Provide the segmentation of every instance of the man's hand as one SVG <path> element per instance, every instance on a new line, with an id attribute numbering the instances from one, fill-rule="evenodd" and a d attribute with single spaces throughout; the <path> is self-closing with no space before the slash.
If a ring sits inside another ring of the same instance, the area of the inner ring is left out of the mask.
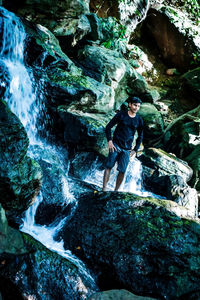
<path id="1" fill-rule="evenodd" d="M 112 152 L 117 151 L 117 150 L 112 141 L 111 139 L 108 143 L 109 152 Z"/>
<path id="2" fill-rule="evenodd" d="M 130 152 L 130 158 L 133 159 L 136 157 L 136 151 L 132 150 Z"/>

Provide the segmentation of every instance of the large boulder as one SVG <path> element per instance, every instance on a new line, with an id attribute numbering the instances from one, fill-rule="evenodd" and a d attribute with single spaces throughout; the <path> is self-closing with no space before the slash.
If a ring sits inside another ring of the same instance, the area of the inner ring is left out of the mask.
<path id="1" fill-rule="evenodd" d="M 87 270 L 85 269 L 83 274 L 81 269 L 74 262 L 72 257 L 68 259 L 62 257 L 56 253 L 49 250 L 44 246 L 26 234 L 22 234 L 18 231 L 13 229 L 7 225 L 7 221 L 3 210 L 0 205 L 0 259 L 1 263 L 0 274 L 0 289 L 4 299 L 27 299 L 30 297 L 36 299 L 61 299 L 65 300 L 72 299 L 84 299 L 98 290 L 94 281 Z"/>
<path id="2" fill-rule="evenodd" d="M 164 129 L 164 123 L 163 118 L 161 114 L 158 110 L 153 104 L 147 103 L 143 103 L 138 113 L 143 119 L 144 121 L 144 142 L 146 146 L 151 145 L 156 141 L 163 135 Z"/>
<path id="3" fill-rule="evenodd" d="M 29 143 L 27 135 L 23 126 L 17 117 L 11 112 L 3 101 L 0 101 L 0 140 L 1 138 L 0 148 L 0 202 L 5 209 L 13 211 L 22 211 L 28 208 L 38 193 L 41 185 L 42 175 L 41 168 L 36 162 L 26 155 L 28 144 Z"/>
<path id="4" fill-rule="evenodd" d="M 190 187 L 187 183 L 192 177 L 193 171 L 191 167 L 184 161 L 177 158 L 173 155 L 167 153 L 160 149 L 153 148 L 149 148 L 144 151 L 142 157 L 141 155 L 139 159 L 143 162 L 143 176 L 144 186 L 149 190 L 157 194 L 165 197 L 172 200 L 181 205 L 187 208 L 191 217 L 194 217 L 198 215 L 198 197 L 196 189 Z"/>
<path id="5" fill-rule="evenodd" d="M 198 107 L 182 115 L 169 124 L 165 131 L 163 139 L 164 146 L 166 151 L 174 153 L 181 158 L 183 158 L 190 154 L 194 149 L 196 146 L 200 144 L 200 136 L 199 138 L 200 130 L 200 106 L 198 106 Z"/>
<path id="6" fill-rule="evenodd" d="M 181 176 L 184 180 L 186 182 L 187 182 L 191 179 L 193 172 L 190 166 L 184 161 L 180 159 L 173 155 L 166 152 L 161 149 L 151 148 L 147 148 L 143 153 L 143 154 L 140 158 L 144 165 L 155 170 L 160 174 L 158 175 L 177 175 Z"/>
<path id="7" fill-rule="evenodd" d="M 161 6 L 159 9 L 153 8 L 148 11 L 148 15 L 145 21 L 145 34 L 149 32 L 151 36 L 155 39 L 157 45 L 163 57 L 167 63 L 171 66 L 176 67 L 183 70 L 188 70 L 191 66 L 191 62 L 194 61 L 194 53 L 200 53 L 200 48 L 198 38 L 200 32 L 199 27 L 192 24 L 185 14 L 175 8 L 167 6 Z"/>
<path id="8" fill-rule="evenodd" d="M 68 37 L 71 37 L 72 41 L 74 36 L 79 34 L 81 39 L 83 35 L 87 34 L 90 29 L 89 21 L 84 19 L 83 14 L 89 13 L 89 1 L 75 0 L 66 0 L 56 3 L 52 0 L 46 0 L 40 1 L 34 0 L 28 1 L 30 0 L 23 1 L 23 3 L 13 1 L 13 0 L 3 1 L 3 6 L 21 16 L 37 24 L 40 24 L 46 27 L 56 35 L 63 37 L 67 36 L 67 41 L 69 41 Z"/>
<path id="9" fill-rule="evenodd" d="M 123 102 L 127 97 L 126 91 L 128 83 L 128 79 L 130 78 L 134 81 L 137 77 L 137 74 L 128 62 L 128 61 L 121 56 L 119 52 L 112 50 L 104 48 L 106 47 L 92 46 L 86 45 L 83 50 L 79 50 L 78 60 L 78 64 L 83 68 L 84 74 L 93 78 L 96 80 L 109 86 L 115 91 L 115 100 Z"/>
<path id="10" fill-rule="evenodd" d="M 6 217 L 5 212 L 0 203 L 0 255 L 1 257 L 2 253 L 18 255 L 27 253 L 27 250 L 24 244 L 24 242 L 20 232 L 13 228 L 9 226 Z"/>
<path id="11" fill-rule="evenodd" d="M 88 300 L 153 300 L 154 298 L 145 297 L 139 296 L 137 296 L 126 290 L 122 290 L 124 289 L 120 290 L 110 290 L 102 292 L 98 292 L 92 295 Z"/>
<path id="12" fill-rule="evenodd" d="M 107 114 L 90 113 L 84 112 L 74 109 L 73 106 L 68 108 L 65 106 L 59 106 L 57 110 L 58 115 L 62 125 L 58 126 L 63 128 L 63 140 L 68 143 L 72 145 L 79 151 L 90 151 L 92 150 L 104 155 L 107 153 L 107 142 L 105 134 L 105 127 L 108 121 L 110 114 L 106 115 Z"/>
<path id="13" fill-rule="evenodd" d="M 196 298 L 200 297 L 199 290 L 200 279 L 199 274 L 200 262 L 199 258 L 200 250 L 199 244 L 200 234 L 200 224 L 198 220 L 191 220 L 186 218 L 187 213 L 187 209 L 180 206 L 174 202 L 167 200 L 160 200 L 147 197 L 143 198 L 133 194 L 109 192 L 97 192 L 86 194 L 81 199 L 80 197 L 78 206 L 74 215 L 68 224 L 67 223 L 61 234 L 65 242 L 65 246 L 81 257 L 85 258 L 99 274 L 99 278 L 102 290 L 106 284 L 107 290 L 114 284 L 140 295 L 155 296 L 156 298 L 177 299 L 181 297 L 189 299 L 196 292 Z"/>

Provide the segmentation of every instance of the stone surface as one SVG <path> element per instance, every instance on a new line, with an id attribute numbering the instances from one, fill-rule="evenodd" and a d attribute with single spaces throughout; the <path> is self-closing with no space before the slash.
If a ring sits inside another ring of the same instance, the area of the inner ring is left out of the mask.
<path id="1" fill-rule="evenodd" d="M 147 103 L 143 103 L 138 113 L 143 119 L 144 121 L 144 142 L 146 146 L 151 145 L 161 137 L 164 132 L 164 124 L 163 119 L 161 114 L 158 110 L 153 104 Z"/>
<path id="2" fill-rule="evenodd" d="M 181 176 L 184 180 L 186 182 L 190 180 L 192 176 L 193 172 L 190 166 L 184 161 L 166 152 L 161 149 L 151 148 L 147 148 L 149 149 L 145 149 L 142 156 L 140 156 L 140 160 L 142 161 L 144 165 L 151 168 L 155 170 L 159 173 L 159 177 L 161 175 L 177 175 Z"/>
<path id="3" fill-rule="evenodd" d="M 76 265 L 68 259 L 62 257 L 56 253 L 51 251 L 28 235 L 24 233 L 22 236 L 27 250 L 27 254 L 13 255 L 9 255 L 4 253 L 0 254 L 0 259 L 1 263 L 0 274 L 1 279 L 0 288 L 4 299 L 27 299 L 31 298 L 38 299 L 47 299 L 51 300 L 58 299 L 66 300 L 73 299 L 85 299 L 96 291 L 98 290 L 95 283 L 89 276 L 83 275 Z"/>
<path id="4" fill-rule="evenodd" d="M 96 293 L 89 298 L 88 300 L 152 300 L 156 298 L 151 298 L 147 297 L 137 296 L 126 290 L 111 290 L 107 291 L 101 292 Z"/>
<path id="5" fill-rule="evenodd" d="M 32 159 L 26 156 L 27 147 L 29 142 L 24 128 L 18 118 L 11 112 L 3 101 L 0 101 L 0 136 L 1 140 L 0 147 L 0 201 L 4 208 L 13 211 L 22 211 L 28 208 L 31 203 L 33 202 L 35 197 L 38 193 L 40 188 L 42 177 L 40 166 Z"/>
<path id="6" fill-rule="evenodd" d="M 177 118 L 172 122 L 169 125 L 165 130 L 163 141 L 165 148 L 166 151 L 174 153 L 181 158 L 183 158 L 189 155 L 195 148 L 197 146 L 200 144 L 200 106 L 199 106 L 194 109 L 184 114 Z"/>
<path id="7" fill-rule="evenodd" d="M 61 235 L 64 238 L 66 247 L 70 247 L 75 254 L 86 259 L 98 273 L 102 289 L 106 284 L 107 290 L 114 283 L 119 285 L 141 295 L 151 296 L 156 298 L 175 299 L 183 297 L 190 299 L 190 295 L 196 292 L 199 298 L 199 286 L 200 282 L 199 275 L 200 262 L 199 258 L 200 250 L 199 244 L 200 234 L 200 224 L 198 220 L 195 221 L 185 218 L 188 210 L 171 201 L 148 198 L 143 198 L 133 194 L 109 192 L 97 192 L 86 194 L 81 198 L 80 197 L 78 206 L 73 217 L 63 230 Z M 181 214 L 184 218 L 180 218 Z"/>
<path id="8" fill-rule="evenodd" d="M 187 213 L 192 217 L 198 217 L 198 195 L 196 189 L 190 187 L 184 180 L 181 176 L 175 175 L 160 175 L 158 170 L 150 168 L 143 167 L 143 183 L 147 190 L 151 191 L 155 194 L 160 195 L 166 198 L 166 199 L 170 199 L 183 206 L 187 208 L 189 212 Z"/>
<path id="9" fill-rule="evenodd" d="M 0 203 L 0 255 L 1 257 L 2 253 L 20 255 L 27 253 L 26 247 L 25 247 L 23 239 L 19 231 L 16 230 L 9 226 L 6 218 L 4 209 L 2 207 Z"/>
<path id="10" fill-rule="evenodd" d="M 169 65 L 183 70 L 187 70 L 191 67 L 191 63 L 194 59 L 193 53 L 200 53 L 199 38 L 199 28 L 191 23 L 185 14 L 183 14 L 180 10 L 167 6 L 163 6 L 158 9 L 150 9 L 148 13 L 145 23 L 146 29 L 151 35 L 155 40 L 158 47 L 163 57 L 168 64 Z"/>
<path id="11" fill-rule="evenodd" d="M 116 0 L 112 1 L 106 0 L 102 2 L 103 1 L 97 0 L 91 0 L 90 3 L 90 10 L 97 13 L 99 17 L 106 18 L 110 16 L 114 17 L 118 19 L 122 25 L 126 27 L 127 35 L 129 35 L 135 28 L 138 23 L 142 21 L 143 17 L 144 18 L 149 7 L 149 4 L 146 0 L 145 2 L 140 0 L 133 1 L 129 0 L 125 1 L 120 1 Z"/>
<path id="12" fill-rule="evenodd" d="M 84 74 L 93 78 L 98 81 L 111 87 L 115 92 L 115 102 L 122 102 L 127 99 L 127 95 L 126 91 L 128 84 L 128 82 L 137 78 L 137 74 L 128 62 L 128 61 L 121 56 L 120 53 L 114 50 L 107 49 L 104 47 L 94 46 L 90 46 L 86 45 L 83 50 L 79 50 L 78 61 L 79 67 L 83 68 Z"/>
<path id="13" fill-rule="evenodd" d="M 62 121 L 64 134 L 63 138 L 65 142 L 69 143 L 75 146 L 78 151 L 90 151 L 92 150 L 104 155 L 107 153 L 107 142 L 105 134 L 105 127 L 108 121 L 109 115 L 101 114 L 96 114 L 79 111 L 73 108 L 74 107 L 67 108 L 64 106 L 60 106 L 58 109 L 58 114 L 61 121 Z"/>
<path id="14" fill-rule="evenodd" d="M 8 9 L 14 12 L 18 15 L 23 17 L 37 24 L 40 24 L 46 27 L 51 31 L 57 36 L 68 36 L 76 36 L 82 38 L 82 33 L 86 31 L 85 35 L 88 31 L 88 20 L 86 20 L 86 26 L 83 18 L 83 14 L 89 13 L 89 1 L 75 0 L 66 0 L 58 2 L 51 0 L 44 0 L 40 1 L 34 0 L 28 1 L 30 0 L 23 1 L 23 6 L 22 3 L 11 0 L 7 1 L 3 1 L 3 5 Z"/>

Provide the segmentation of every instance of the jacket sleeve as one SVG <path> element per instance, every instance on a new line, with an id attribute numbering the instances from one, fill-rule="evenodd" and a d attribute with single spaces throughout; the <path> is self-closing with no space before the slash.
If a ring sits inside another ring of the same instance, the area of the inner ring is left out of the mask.
<path id="1" fill-rule="evenodd" d="M 119 122 L 120 118 L 121 112 L 120 112 L 116 114 L 107 125 L 105 129 L 106 136 L 107 140 L 108 141 L 112 140 L 111 131 L 112 127 L 113 127 Z"/>
<path id="2" fill-rule="evenodd" d="M 141 118 L 140 117 L 139 124 L 139 125 L 137 129 L 138 135 L 137 139 L 136 140 L 136 144 L 133 150 L 137 152 L 142 142 L 143 138 L 143 127 L 144 127 L 143 123 L 143 119 Z"/>

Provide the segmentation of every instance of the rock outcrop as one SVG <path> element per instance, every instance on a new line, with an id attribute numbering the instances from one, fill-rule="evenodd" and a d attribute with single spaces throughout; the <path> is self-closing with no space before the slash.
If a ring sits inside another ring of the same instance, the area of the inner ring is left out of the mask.
<path id="1" fill-rule="evenodd" d="M 27 209 L 34 200 L 39 191 L 41 185 L 42 177 L 40 166 L 32 159 L 26 155 L 29 142 L 27 135 L 23 126 L 17 117 L 12 113 L 4 102 L 0 100 L 0 140 L 1 138 L 0 148 L 0 201 L 3 207 L 11 212 L 21 212 Z"/>
<path id="2" fill-rule="evenodd" d="M 80 198 L 78 206 L 74 215 L 69 224 L 66 225 L 61 234 L 65 242 L 65 247 L 70 247 L 74 253 L 87 260 L 99 274 L 99 280 L 102 288 L 106 285 L 107 289 L 112 288 L 113 284 L 126 288 L 136 294 L 153 296 L 157 298 L 174 299 L 178 299 L 182 297 L 189 299 L 192 294 L 196 293 L 197 299 L 199 296 L 199 286 L 200 282 L 199 275 L 200 262 L 199 258 L 200 250 L 199 244 L 200 234 L 200 226 L 199 221 L 191 220 L 186 218 L 188 210 L 171 201 L 148 198 L 144 198 L 131 194 L 108 192 L 96 192 L 87 194 Z"/>
<path id="3" fill-rule="evenodd" d="M 145 27 L 154 39 L 163 57 L 167 63 L 171 66 L 176 67 L 182 70 L 188 70 L 188 68 L 191 68 L 191 62 L 194 61 L 194 53 L 200 53 L 200 49 L 198 40 L 199 32 L 199 28 L 190 21 L 185 14 L 175 8 L 167 6 L 162 6 L 158 9 L 152 8 L 148 11 L 148 15 L 145 21 Z"/>
<path id="4" fill-rule="evenodd" d="M 86 273 L 83 275 L 76 265 L 69 260 L 60 256 L 56 253 L 49 250 L 44 246 L 26 234 L 22 234 L 8 226 L 4 211 L 0 205 L 0 279 L 0 289 L 4 299 L 22 299 L 31 297 L 37 299 L 67 299 L 84 299 L 94 293 L 97 289 L 95 282 L 91 280 L 89 273 L 87 278 Z"/>

